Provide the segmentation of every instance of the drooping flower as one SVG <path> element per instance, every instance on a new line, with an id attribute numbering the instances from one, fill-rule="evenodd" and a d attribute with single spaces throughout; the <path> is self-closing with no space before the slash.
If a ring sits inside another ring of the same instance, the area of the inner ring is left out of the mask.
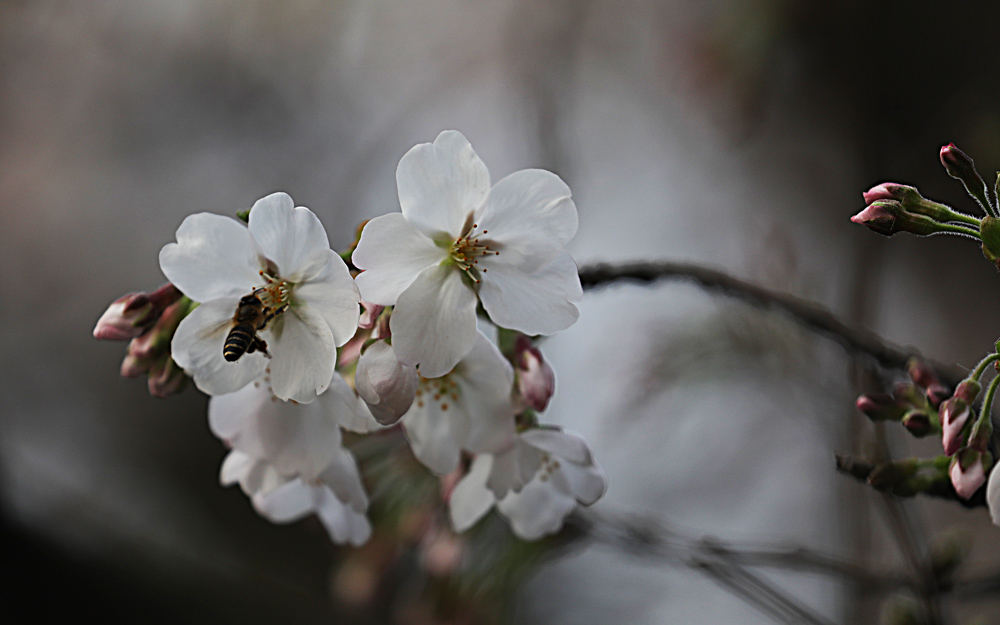
<path id="1" fill-rule="evenodd" d="M 250 211 L 248 226 L 224 216 L 202 213 L 188 216 L 177 231 L 177 242 L 166 245 L 160 252 L 160 265 L 164 273 L 186 296 L 201 304 L 182 321 L 172 341 L 172 356 L 194 379 L 198 388 L 212 396 L 234 392 L 262 375 L 267 366 L 271 371 L 271 385 L 277 398 L 309 403 L 327 387 L 335 364 L 337 347 L 348 341 L 355 332 L 360 312 L 358 291 L 343 260 L 329 248 L 327 236 L 317 217 L 305 207 L 295 207 L 288 194 L 276 193 L 257 201 Z M 223 356 L 223 348 L 241 297 L 256 293 L 272 318 L 259 333 L 272 359 L 259 349 L 230 363 Z"/>
<path id="2" fill-rule="evenodd" d="M 511 396 L 513 381 L 513 368 L 495 346 L 478 331 L 473 348 L 447 375 L 431 379 L 421 377 L 414 402 L 401 420 L 406 435 L 414 454 L 421 463 L 440 475 L 446 474 L 457 468 L 461 451 L 479 452 L 491 449 L 510 437 L 514 431 L 514 408 Z"/>
<path id="3" fill-rule="evenodd" d="M 470 527 L 494 506 L 510 523 L 514 533 L 525 540 L 533 540 L 560 531 L 565 517 L 579 505 L 591 505 L 602 496 L 606 488 L 604 473 L 593 459 L 590 448 L 581 436 L 549 426 L 520 432 L 503 450 L 492 454 L 484 453 L 475 458 L 469 470 L 452 492 L 450 500 L 450 516 L 456 531 L 463 531 Z"/>
<path id="4" fill-rule="evenodd" d="M 476 338 L 476 306 L 479 301 L 495 324 L 531 335 L 555 333 L 575 323 L 579 313 L 574 303 L 583 297 L 576 266 L 564 247 L 577 230 L 577 212 L 567 185 L 554 173 L 536 169 L 517 171 L 491 186 L 489 173 L 464 136 L 456 131 L 444 131 L 431 143 L 417 145 L 403 156 L 397 169 L 397 188 L 402 212 L 380 216 L 367 223 L 351 260 L 364 271 L 356 280 L 366 302 L 395 307 L 390 323 L 396 354 L 403 363 L 420 366 L 421 375 L 429 378 L 444 375 L 473 348 Z"/>
<path id="5" fill-rule="evenodd" d="M 365 406 L 338 373 L 334 373 L 326 391 L 310 404 L 299 404 L 279 400 L 271 391 L 267 375 L 234 393 L 213 397 L 209 404 L 209 421 L 212 431 L 233 449 L 222 466 L 221 481 L 225 484 L 239 483 L 261 514 L 276 522 L 291 521 L 311 513 L 319 516 L 335 541 L 359 544 L 367 539 L 370 529 L 364 515 L 368 502 L 354 458 L 342 444 L 340 427 L 365 432 L 378 427 Z"/>

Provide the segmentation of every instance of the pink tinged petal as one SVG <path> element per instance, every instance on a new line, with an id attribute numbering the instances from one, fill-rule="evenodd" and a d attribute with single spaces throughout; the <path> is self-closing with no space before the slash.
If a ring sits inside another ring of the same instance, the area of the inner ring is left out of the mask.
<path id="1" fill-rule="evenodd" d="M 997 477 L 1000 473 L 995 467 L 989 476 L 986 497 L 988 506 L 993 524 L 1000 526 L 1000 477 Z"/>
<path id="2" fill-rule="evenodd" d="M 223 347 L 231 326 L 231 320 L 236 308 L 236 299 L 218 299 L 203 303 L 181 321 L 171 342 L 171 353 L 176 363 L 193 377 L 197 387 L 208 395 L 220 395 L 235 392 L 263 374 L 268 362 L 265 356 L 259 352 L 244 355 L 235 362 L 227 362 L 223 356 Z"/>
<path id="3" fill-rule="evenodd" d="M 958 495 L 964 499 L 970 499 L 975 493 L 986 481 L 986 477 L 982 459 L 977 457 L 973 463 L 963 471 L 958 455 L 953 460 L 950 467 L 949 473 L 951 481 Z"/>
<path id="4" fill-rule="evenodd" d="M 363 300 L 379 305 L 387 306 L 395 304 L 398 297 L 417 277 L 423 270 L 441 263 L 448 255 L 448 250 L 437 245 L 413 226 L 398 212 L 374 218 L 365 225 L 357 247 L 352 256 L 352 263 L 365 271 L 355 278 Z"/>
<path id="5" fill-rule="evenodd" d="M 328 262 L 319 273 L 306 282 L 299 284 L 294 288 L 293 297 L 295 301 L 321 316 L 327 323 L 333 335 L 336 346 L 340 347 L 353 337 L 357 330 L 360 313 L 360 293 L 343 259 L 331 250 L 326 250 Z"/>
<path id="6" fill-rule="evenodd" d="M 365 543 L 371 536 L 371 526 L 364 514 L 355 511 L 338 500 L 329 489 L 322 489 L 316 500 L 316 514 L 333 542 L 340 544 L 348 543 L 354 546 L 359 546 Z"/>
<path id="7" fill-rule="evenodd" d="M 508 519 L 515 534 L 525 540 L 535 540 L 547 535 L 558 532 L 562 527 L 565 517 L 575 509 L 577 503 L 571 494 L 553 484 L 551 480 L 542 481 L 540 475 L 526 485 L 519 493 L 512 492 L 497 504 L 498 511 Z"/>
<path id="8" fill-rule="evenodd" d="M 519 492 L 535 475 L 541 466 L 542 458 L 542 452 L 522 442 L 517 437 L 513 446 L 501 452 L 494 454 L 493 468 L 487 484 L 498 500 L 502 499 L 508 492 Z"/>
<path id="9" fill-rule="evenodd" d="M 400 160 L 396 173 L 397 186 L 402 213 L 408 221 L 429 237 L 454 239 L 462 234 L 461 230 L 468 216 L 482 204 L 490 190 L 490 178 L 488 170 L 464 136 L 456 131 L 443 131 L 433 142 L 414 146 Z"/>
<path id="10" fill-rule="evenodd" d="M 273 357 L 270 362 L 271 384 L 272 391 L 279 399 L 296 401 L 300 403 L 310 403 L 327 388 L 333 375 L 336 358 L 336 350 L 333 336 L 329 327 L 322 317 L 305 306 L 294 306 L 271 322 L 273 341 L 269 341 L 269 347 Z"/>
<path id="11" fill-rule="evenodd" d="M 340 501 L 355 511 L 361 513 L 367 509 L 368 499 L 363 486 L 357 464 L 352 454 L 346 449 L 339 445 L 334 448 L 333 457 L 318 479 L 332 490 Z"/>
<path id="12" fill-rule="evenodd" d="M 384 341 L 377 341 L 369 346 L 358 360 L 355 378 L 355 384 L 359 395 L 367 403 L 372 414 L 381 425 L 392 425 L 408 411 L 414 399 L 419 381 L 419 377 L 414 367 L 399 362 L 391 345 Z"/>
<path id="13" fill-rule="evenodd" d="M 555 456 L 580 465 L 593 465 L 593 460 L 591 452 L 585 440 L 579 435 L 552 427 L 540 427 L 520 433 L 521 440 L 534 447 Z"/>
<path id="14" fill-rule="evenodd" d="M 316 215 L 305 207 L 294 207 L 292 200 L 287 194 L 279 192 L 267 196 L 257 201 L 251 209 L 249 219 L 249 231 L 262 254 L 276 265 L 280 277 L 291 282 L 300 282 L 314 278 L 324 267 L 331 252 L 326 232 Z"/>
<path id="15" fill-rule="evenodd" d="M 603 496 L 607 488 L 607 481 L 603 471 L 596 464 L 583 466 L 570 463 L 562 464 L 560 471 L 568 486 L 569 491 L 581 505 L 590 506 Z"/>
<path id="16" fill-rule="evenodd" d="M 444 475 L 454 470 L 459 465 L 461 442 L 467 437 L 468 419 L 464 415 L 457 418 L 454 410 L 450 410 L 450 415 L 442 411 L 438 403 L 430 401 L 421 406 L 416 402 L 401 420 L 404 431 L 415 457 L 423 464 L 437 474 Z"/>
<path id="17" fill-rule="evenodd" d="M 462 442 L 465 449 L 475 452 L 492 451 L 514 434 L 514 408 L 511 397 L 513 381 L 513 369 L 497 348 L 481 333 L 477 332 L 473 349 L 458 363 L 452 376 L 458 385 L 459 389 L 455 403 L 458 410 L 469 417 L 470 425 L 468 439 Z"/>
<path id="18" fill-rule="evenodd" d="M 486 486 L 486 481 L 490 474 L 492 466 L 492 456 L 488 454 L 481 454 L 474 459 L 467 474 L 460 480 L 450 495 L 449 508 L 450 517 L 453 528 L 458 532 L 463 532 L 471 527 L 493 507 L 495 500 L 492 493 Z"/>
<path id="19" fill-rule="evenodd" d="M 544 170 L 530 169 L 516 172 L 499 181 L 492 189 L 483 207 L 474 217 L 478 224 L 477 232 L 489 231 L 479 237 L 482 241 L 490 241 L 491 249 L 499 249 L 506 261 L 523 268 L 545 264 L 560 252 L 577 231 L 578 215 L 568 187 L 557 175 Z"/>
<path id="20" fill-rule="evenodd" d="M 583 298 L 576 263 L 568 253 L 562 252 L 548 264 L 529 274 L 499 262 L 490 264 L 488 273 L 483 276 L 479 289 L 479 297 L 493 322 L 501 327 L 517 330 L 530 335 L 549 334 L 569 328 L 579 317 L 579 311 L 573 303 Z"/>
<path id="21" fill-rule="evenodd" d="M 465 282 L 462 273 L 454 266 L 439 265 L 425 269 L 398 298 L 390 322 L 394 349 L 397 357 L 403 364 L 418 365 L 420 375 L 429 378 L 439 377 L 447 373 L 472 350 L 476 340 L 476 294 Z"/>
<path id="22" fill-rule="evenodd" d="M 339 373 L 335 373 L 327 390 L 318 397 L 317 401 L 323 409 L 333 415 L 340 427 L 356 433 L 368 433 L 383 428 L 374 418 L 364 402 L 347 383 Z"/>
<path id="23" fill-rule="evenodd" d="M 234 298 L 232 315 L 235 310 L 235 301 L 261 282 L 259 274 L 262 264 L 248 229 L 235 219 L 207 213 L 199 213 L 186 217 L 177 231 L 177 243 L 170 243 L 163 247 L 159 255 L 160 267 L 166 277 L 183 293 L 196 302 L 204 302 L 220 298 Z"/>

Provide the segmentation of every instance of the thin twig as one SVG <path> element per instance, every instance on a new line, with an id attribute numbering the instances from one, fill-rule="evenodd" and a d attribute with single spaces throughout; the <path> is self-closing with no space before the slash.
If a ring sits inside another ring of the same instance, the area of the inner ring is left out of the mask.
<path id="1" fill-rule="evenodd" d="M 598 263 L 582 267 L 579 272 L 583 289 L 599 288 L 621 281 L 648 283 L 667 279 L 688 281 L 757 306 L 778 309 L 808 329 L 834 341 L 850 353 L 867 354 L 887 369 L 905 369 L 910 357 L 920 357 L 919 351 L 900 348 L 891 344 L 872 332 L 850 327 L 824 308 L 813 302 L 787 294 L 777 292 L 740 280 L 720 271 L 689 263 L 659 262 L 632 262 L 620 264 Z M 935 363 L 934 367 L 944 383 L 954 387 L 962 378 L 961 374 L 948 367 Z"/>

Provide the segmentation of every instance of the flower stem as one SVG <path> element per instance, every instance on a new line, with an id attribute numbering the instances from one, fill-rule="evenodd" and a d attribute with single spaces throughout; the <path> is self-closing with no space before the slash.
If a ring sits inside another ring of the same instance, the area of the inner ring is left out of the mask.
<path id="1" fill-rule="evenodd" d="M 975 368 L 969 378 L 978 381 L 985 371 L 986 367 L 990 364 L 1000 360 L 1000 353 L 994 353 L 988 355 L 980 361 Z"/>

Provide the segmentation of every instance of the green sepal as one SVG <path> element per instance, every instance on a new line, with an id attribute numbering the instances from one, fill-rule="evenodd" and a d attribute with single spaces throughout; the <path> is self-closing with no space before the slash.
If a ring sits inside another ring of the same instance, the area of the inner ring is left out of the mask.
<path id="1" fill-rule="evenodd" d="M 981 220 L 980 232 L 983 254 L 990 262 L 996 263 L 1000 256 L 1000 219 L 990 216 L 986 216 Z"/>
<path id="2" fill-rule="evenodd" d="M 236 214 L 237 218 L 245 223 L 249 223 L 250 209 L 243 211 L 238 211 Z"/>

